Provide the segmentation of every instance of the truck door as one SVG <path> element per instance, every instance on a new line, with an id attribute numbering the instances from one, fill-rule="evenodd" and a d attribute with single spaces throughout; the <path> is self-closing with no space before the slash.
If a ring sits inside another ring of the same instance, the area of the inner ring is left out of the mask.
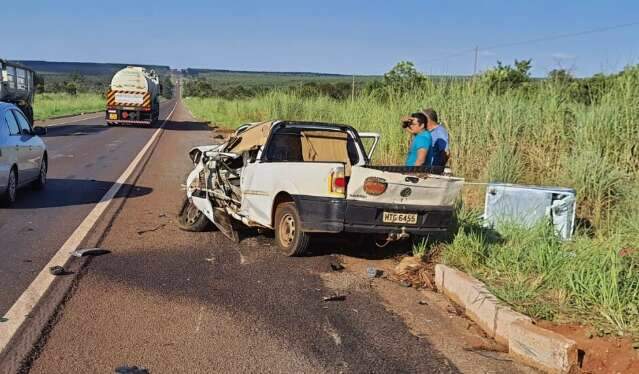
<path id="1" fill-rule="evenodd" d="M 13 113 L 18 123 L 21 133 L 21 139 L 22 145 L 20 149 L 21 158 L 24 157 L 25 170 L 23 168 L 23 175 L 30 181 L 36 179 L 39 173 L 40 164 L 42 160 L 43 150 L 43 143 L 34 133 L 29 122 L 23 114 L 17 110 L 12 110 Z"/>

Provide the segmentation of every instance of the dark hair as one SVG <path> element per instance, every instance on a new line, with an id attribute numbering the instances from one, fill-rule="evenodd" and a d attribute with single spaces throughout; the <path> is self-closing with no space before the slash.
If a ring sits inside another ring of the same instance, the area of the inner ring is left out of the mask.
<path id="1" fill-rule="evenodd" d="M 437 114 L 435 110 L 431 108 L 425 108 L 427 109 L 423 109 L 423 114 L 433 121 L 437 123 L 438 123 L 438 118 Z"/>
<path id="2" fill-rule="evenodd" d="M 411 114 L 411 117 L 415 118 L 418 122 L 425 125 L 426 124 L 428 120 L 426 116 L 424 113 L 418 112 Z"/>

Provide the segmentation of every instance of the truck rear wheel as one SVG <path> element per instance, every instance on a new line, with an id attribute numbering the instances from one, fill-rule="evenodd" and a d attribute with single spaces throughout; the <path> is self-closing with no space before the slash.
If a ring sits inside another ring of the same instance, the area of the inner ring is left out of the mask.
<path id="1" fill-rule="evenodd" d="M 275 218 L 275 240 L 280 250 L 287 256 L 300 256 L 304 254 L 308 248 L 310 236 L 301 229 L 301 220 L 294 202 L 286 202 L 278 205 L 276 209 Z"/>

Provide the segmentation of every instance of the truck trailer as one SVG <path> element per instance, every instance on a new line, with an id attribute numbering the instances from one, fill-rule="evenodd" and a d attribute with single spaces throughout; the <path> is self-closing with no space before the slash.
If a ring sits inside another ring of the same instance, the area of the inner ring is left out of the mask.
<path id="1" fill-rule="evenodd" d="M 159 118 L 159 100 L 160 86 L 158 76 L 154 70 L 148 70 L 142 67 L 133 66 L 129 66 L 115 73 L 112 79 L 110 87 L 107 93 L 106 121 L 108 125 L 129 124 L 151 125 Z"/>
<path id="2" fill-rule="evenodd" d="M 30 123 L 33 123 L 33 102 L 35 94 L 35 74 L 33 70 L 21 64 L 0 59 L 0 101 L 5 102 L 12 103 L 19 107 L 26 116 Z"/>

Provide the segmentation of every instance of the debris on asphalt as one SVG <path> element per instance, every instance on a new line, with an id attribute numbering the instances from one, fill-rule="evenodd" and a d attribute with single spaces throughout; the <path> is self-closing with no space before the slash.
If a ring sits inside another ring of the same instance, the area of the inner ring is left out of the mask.
<path id="1" fill-rule="evenodd" d="M 150 232 L 156 231 L 164 227 L 166 224 L 163 223 L 149 229 L 144 229 L 136 231 L 138 235 L 141 235 L 145 233 Z"/>
<path id="2" fill-rule="evenodd" d="M 135 366 L 130 367 L 126 365 L 125 365 L 115 369 L 115 373 L 122 374 L 150 374 L 149 370 L 143 367 L 139 367 Z"/>
<path id="3" fill-rule="evenodd" d="M 107 249 L 97 248 L 92 248 L 78 249 L 72 252 L 71 251 L 71 255 L 75 256 L 75 257 L 92 256 L 99 256 L 110 253 Z"/>
<path id="4" fill-rule="evenodd" d="M 414 285 L 410 282 L 405 280 L 401 280 L 400 283 L 401 286 L 409 288 L 413 286 Z"/>
<path id="5" fill-rule="evenodd" d="M 338 262 L 332 262 L 330 265 L 331 269 L 334 271 L 339 271 L 344 270 L 344 266 Z"/>
<path id="6" fill-rule="evenodd" d="M 367 274 L 368 278 L 375 278 L 380 277 L 383 273 L 383 271 L 379 269 L 372 267 L 368 267 L 367 270 Z"/>
<path id="7" fill-rule="evenodd" d="M 336 294 L 334 295 L 329 296 L 325 296 L 322 298 L 324 302 L 328 301 L 343 301 L 347 298 L 346 297 L 345 295 Z"/>
<path id="8" fill-rule="evenodd" d="M 52 266 L 54 267 L 50 267 L 49 270 L 52 275 L 58 276 L 68 274 L 62 266 Z"/>
<path id="9" fill-rule="evenodd" d="M 0 317 L 0 323 L 7 322 L 8 320 L 8 319 L 4 317 Z"/>
<path id="10" fill-rule="evenodd" d="M 403 258 L 395 268 L 393 273 L 390 279 L 400 282 L 403 286 L 408 287 L 435 289 L 434 280 L 434 263 L 430 262 L 424 262 L 420 257 L 408 256 Z M 409 286 L 405 284 L 411 284 Z"/>

